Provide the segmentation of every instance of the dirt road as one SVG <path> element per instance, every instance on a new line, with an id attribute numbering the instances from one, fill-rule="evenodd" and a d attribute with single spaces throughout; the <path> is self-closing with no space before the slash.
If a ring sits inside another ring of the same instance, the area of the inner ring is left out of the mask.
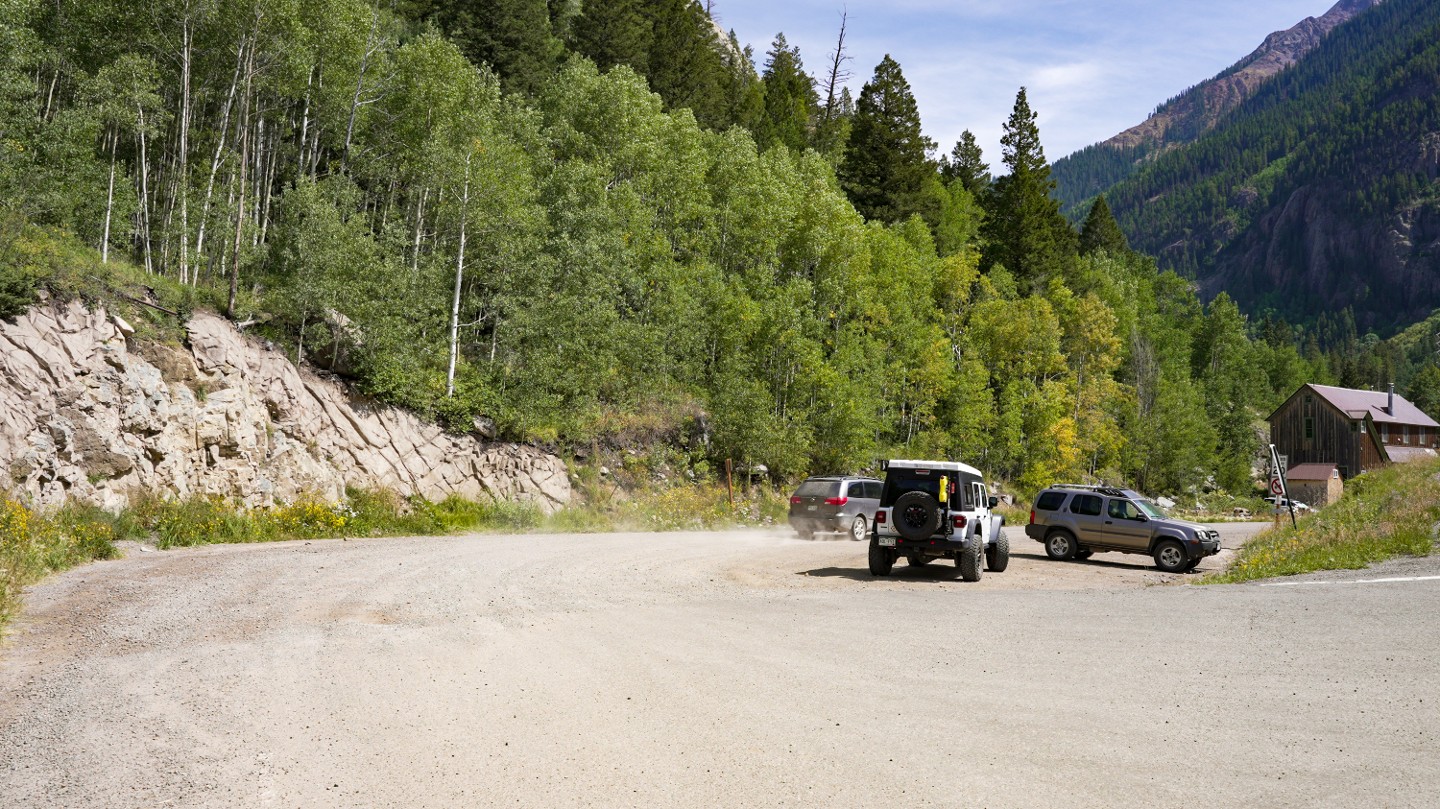
<path id="1" fill-rule="evenodd" d="M 874 581 L 865 572 L 865 547 L 848 541 L 801 542 L 779 532 L 352 540 L 146 552 L 68 572 L 35 588 L 0 657 L 0 805 L 7 807 L 452 807 L 941 806 L 970 807 L 1431 805 L 1440 766 L 1440 583 L 1426 579 L 1350 587 L 1190 587 L 1134 556 L 1102 555 L 1087 563 L 1056 564 L 1013 528 L 1016 555 L 1009 570 L 965 585 L 945 563 Z"/>

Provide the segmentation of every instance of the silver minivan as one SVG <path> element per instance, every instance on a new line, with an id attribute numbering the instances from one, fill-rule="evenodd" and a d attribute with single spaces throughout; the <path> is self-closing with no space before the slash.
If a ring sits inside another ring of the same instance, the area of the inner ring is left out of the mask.
<path id="1" fill-rule="evenodd" d="M 862 541 L 867 538 L 871 519 L 878 507 L 882 483 L 878 479 L 844 476 L 819 476 L 806 479 L 790 498 L 788 522 L 803 539 L 811 539 L 817 533 L 838 532 L 848 534 L 851 539 Z"/>

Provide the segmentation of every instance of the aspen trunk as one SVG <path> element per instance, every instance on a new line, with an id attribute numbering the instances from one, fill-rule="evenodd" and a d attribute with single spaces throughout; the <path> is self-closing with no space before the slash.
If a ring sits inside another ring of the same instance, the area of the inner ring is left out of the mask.
<path id="1" fill-rule="evenodd" d="M 204 254 L 205 234 L 216 180 L 222 160 L 231 114 L 243 64 L 246 45 L 243 39 L 237 53 L 237 61 L 232 81 L 223 110 L 219 136 L 209 176 L 195 247 L 196 261 L 201 261 Z M 198 282 L 198 268 L 192 283 Z"/>
<path id="2" fill-rule="evenodd" d="M 471 155 L 467 155 L 465 175 L 461 204 L 461 216 L 455 280 L 450 323 L 450 344 L 449 365 L 447 373 L 447 399 L 454 396 L 454 382 L 458 353 L 459 312 L 461 299 L 466 245 L 466 228 L 468 220 L 468 203 L 470 192 L 470 177 Z"/>

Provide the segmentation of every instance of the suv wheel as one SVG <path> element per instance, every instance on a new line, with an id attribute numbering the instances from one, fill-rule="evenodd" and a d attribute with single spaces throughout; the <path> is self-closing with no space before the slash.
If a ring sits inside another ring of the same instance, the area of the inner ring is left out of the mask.
<path id="1" fill-rule="evenodd" d="M 1045 549 L 1047 554 L 1051 559 L 1060 560 L 1070 560 L 1075 557 L 1077 549 L 1074 537 L 1068 531 L 1056 530 L 1047 535 L 1045 541 Z"/>
<path id="2" fill-rule="evenodd" d="M 970 542 L 969 546 L 959 553 L 956 557 L 956 562 L 962 580 L 966 582 L 976 582 L 980 580 L 983 572 L 982 561 L 984 557 L 983 543 L 977 537 Z"/>
<path id="3" fill-rule="evenodd" d="M 1153 557 L 1157 567 L 1164 572 L 1171 573 L 1183 572 L 1188 561 L 1184 548 L 1177 540 L 1163 540 L 1155 548 Z"/>
<path id="4" fill-rule="evenodd" d="M 863 541 L 866 537 L 867 531 L 866 518 L 862 515 L 857 515 L 852 522 L 850 528 L 851 539 L 855 541 Z"/>
<path id="5" fill-rule="evenodd" d="M 994 542 L 985 551 L 986 566 L 989 571 L 998 573 L 1004 571 L 1008 565 L 1010 549 L 1008 538 L 1003 528 L 998 531 Z"/>
<path id="6" fill-rule="evenodd" d="M 872 536 L 869 548 L 869 568 L 871 575 L 879 577 L 889 576 L 892 570 L 895 559 L 891 550 L 880 546 L 877 539 Z"/>

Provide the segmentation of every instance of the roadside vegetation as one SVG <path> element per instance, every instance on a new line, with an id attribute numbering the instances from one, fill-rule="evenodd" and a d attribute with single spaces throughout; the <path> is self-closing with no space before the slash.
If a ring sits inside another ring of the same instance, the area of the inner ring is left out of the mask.
<path id="1" fill-rule="evenodd" d="M 1267 531 L 1246 544 L 1228 571 L 1207 578 L 1204 583 L 1232 583 L 1336 569 L 1358 569 L 1398 556 L 1427 556 L 1435 552 L 1440 525 L 1440 461 L 1395 466 L 1363 475 L 1348 482 L 1345 495 L 1340 501 L 1298 521 L 1298 527 L 1291 527 L 1287 519 L 1282 528 Z"/>

